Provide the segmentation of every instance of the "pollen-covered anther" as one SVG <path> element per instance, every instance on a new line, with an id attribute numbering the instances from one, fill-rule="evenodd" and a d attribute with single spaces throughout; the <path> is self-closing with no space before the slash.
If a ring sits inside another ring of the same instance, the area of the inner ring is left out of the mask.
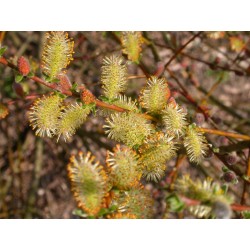
<path id="1" fill-rule="evenodd" d="M 35 132 L 37 136 L 41 136 L 42 137 L 46 136 L 50 137 L 54 136 L 58 127 L 58 119 L 61 113 L 63 99 L 60 97 L 56 95 L 49 95 L 51 96 L 44 97 L 37 99 L 30 109 L 29 113 L 28 113 L 30 124 L 30 125 Z"/>
<path id="2" fill-rule="evenodd" d="M 166 108 L 168 98 L 170 97 L 170 91 L 168 87 L 168 85 L 165 79 L 153 76 L 147 81 L 148 85 L 148 86 L 142 90 L 140 98 L 141 105 L 149 111 L 147 112 L 154 113 L 161 113 L 162 110 Z"/>
<path id="3" fill-rule="evenodd" d="M 73 52 L 74 42 L 73 40 L 68 38 L 68 33 L 60 31 L 56 32 L 52 32 L 46 33 L 45 43 L 44 45 L 42 57 L 42 62 L 41 66 L 43 70 L 44 73 L 50 77 L 50 79 L 53 79 L 57 77 L 59 73 L 68 66 L 71 60 L 73 60 L 73 56 L 72 58 Z"/>
<path id="4" fill-rule="evenodd" d="M 89 151 L 86 156 L 81 152 L 76 156 L 72 156 L 68 165 L 68 172 L 71 183 L 74 196 L 78 204 L 78 206 L 91 215 L 96 215 L 99 211 L 103 205 L 105 196 L 107 192 L 106 181 L 107 183 L 107 176 L 105 172 L 103 167 L 96 161 L 94 161 L 94 158 Z"/>
<path id="5" fill-rule="evenodd" d="M 114 186 L 121 190 L 125 190 L 130 189 L 134 186 L 137 185 L 141 177 L 142 172 L 138 165 L 138 157 L 136 154 L 136 152 L 126 147 L 122 147 L 118 145 L 114 148 L 113 152 L 108 151 L 107 154 L 106 162 L 110 173 L 109 174 L 112 180 Z"/>
<path id="6" fill-rule="evenodd" d="M 127 86 L 127 70 L 126 66 L 123 62 L 123 58 L 119 56 L 113 55 L 109 56 L 111 57 L 105 57 L 103 60 L 103 65 L 101 69 L 102 70 L 101 75 L 101 80 L 102 86 L 104 90 L 104 95 L 110 99 L 112 99 L 116 98 L 118 94 L 123 92 L 126 90 Z"/>
<path id="7" fill-rule="evenodd" d="M 29 74 L 30 70 L 30 65 L 28 61 L 25 57 L 22 56 L 18 59 L 17 64 L 18 70 L 21 75 L 26 76 Z"/>

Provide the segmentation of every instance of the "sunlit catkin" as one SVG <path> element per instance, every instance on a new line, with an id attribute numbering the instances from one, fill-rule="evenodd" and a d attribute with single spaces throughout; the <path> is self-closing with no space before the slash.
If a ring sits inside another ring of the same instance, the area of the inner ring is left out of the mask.
<path id="1" fill-rule="evenodd" d="M 114 197 L 112 203 L 118 207 L 118 212 L 119 212 L 123 214 L 130 214 L 134 215 L 137 219 L 147 219 L 152 218 L 154 211 L 153 209 L 154 201 L 149 191 L 145 189 L 142 185 L 138 185 L 138 186 L 133 188 L 128 191 L 119 191 Z"/>
<path id="2" fill-rule="evenodd" d="M 88 152 L 86 156 L 81 152 L 76 156 L 72 156 L 68 165 L 68 171 L 73 193 L 75 198 L 78 203 L 78 206 L 91 215 L 95 215 L 98 213 L 102 206 L 106 192 L 106 183 L 107 177 L 102 166 L 98 162 L 94 162 L 94 157 Z"/>
<path id="3" fill-rule="evenodd" d="M 66 142 L 74 133 L 75 135 L 76 129 L 77 129 L 83 124 L 91 110 L 89 106 L 84 106 L 80 103 L 73 103 L 75 104 L 71 104 L 64 109 L 60 114 L 58 125 L 56 133 L 57 133 L 59 139 L 61 134 Z"/>
<path id="4" fill-rule="evenodd" d="M 168 87 L 168 85 L 165 79 L 152 76 L 147 82 L 148 85 L 142 90 L 140 98 L 140 102 L 143 107 L 150 113 L 157 114 L 157 113 L 161 113 L 164 108 L 165 110 L 167 103 L 167 101 L 170 95 L 170 91 Z"/>
<path id="5" fill-rule="evenodd" d="M 159 132 L 160 133 L 156 133 L 145 140 L 144 144 L 139 148 L 140 156 L 139 162 L 143 167 L 143 177 L 145 177 L 147 181 L 153 181 L 157 182 L 158 181 L 165 175 L 166 165 L 166 161 L 170 159 L 175 156 L 176 152 L 177 149 L 173 140 L 173 137 L 169 137 Z"/>
<path id="6" fill-rule="evenodd" d="M 134 151 L 129 148 L 125 147 L 120 147 L 122 146 L 118 145 L 114 148 L 113 152 L 108 151 L 106 160 L 110 174 L 109 174 L 112 180 L 114 186 L 121 190 L 127 190 L 134 186 L 138 183 L 141 177 L 141 170 L 138 165 L 138 157 Z"/>
<path id="7" fill-rule="evenodd" d="M 111 114 L 110 118 L 107 118 L 106 123 L 106 125 L 104 125 L 105 133 L 108 134 L 108 137 L 115 140 L 119 142 L 123 142 L 125 144 L 130 147 L 137 147 L 141 145 L 146 137 L 150 134 L 152 133 L 153 128 L 151 124 L 146 119 L 139 115 L 135 113 L 129 112 L 122 112 L 124 113 L 119 113 Z"/>
<path id="8" fill-rule="evenodd" d="M 42 62 L 41 66 L 44 73 L 52 80 L 57 77 L 59 73 L 68 66 L 68 65 L 73 58 L 72 56 L 73 54 L 74 41 L 68 38 L 68 33 L 60 31 L 56 32 L 52 32 L 46 33 L 45 42 L 42 55 Z"/>
<path id="9" fill-rule="evenodd" d="M 184 139 L 184 145 L 186 149 L 187 153 L 187 154 L 191 162 L 194 162 L 199 163 L 205 156 L 208 150 L 208 143 L 205 137 L 202 133 L 198 131 L 195 125 L 189 125 L 186 130 L 186 131 Z"/>
<path id="10" fill-rule="evenodd" d="M 166 108 L 163 112 L 162 119 L 165 126 L 168 134 L 171 134 L 176 136 L 179 137 L 183 135 L 185 131 L 187 125 L 186 118 L 186 112 L 177 104 L 173 103 L 169 103 Z"/>
<path id="11" fill-rule="evenodd" d="M 126 54 L 127 54 L 129 60 L 130 60 L 133 62 L 138 63 L 140 58 L 140 54 L 142 50 L 141 45 L 142 47 L 143 40 L 142 33 L 140 32 L 135 32 L 131 31 L 129 32 L 123 32 L 122 34 L 121 41 L 123 49 L 123 53 Z"/>
<path id="12" fill-rule="evenodd" d="M 127 70 L 126 66 L 123 62 L 123 58 L 119 56 L 113 55 L 109 56 L 111 57 L 105 57 L 103 60 L 103 65 L 101 69 L 101 79 L 102 87 L 104 90 L 104 94 L 107 98 L 112 99 L 116 98 L 118 94 L 123 92 L 126 90 L 127 86 Z"/>
<path id="13" fill-rule="evenodd" d="M 51 96 L 44 97 L 37 99 L 33 105 L 32 105 L 28 114 L 30 123 L 32 129 L 36 131 L 35 134 L 42 137 L 46 136 L 51 137 L 55 135 L 58 127 L 58 119 L 61 113 L 63 99 L 57 95 L 49 95 Z"/>

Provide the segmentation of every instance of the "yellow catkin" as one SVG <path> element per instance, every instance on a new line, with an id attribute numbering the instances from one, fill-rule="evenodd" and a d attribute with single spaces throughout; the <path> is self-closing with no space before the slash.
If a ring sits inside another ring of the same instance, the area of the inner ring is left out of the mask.
<path id="1" fill-rule="evenodd" d="M 142 50 L 143 37 L 141 32 L 135 32 L 131 31 L 133 32 L 123 32 L 122 34 L 121 41 L 123 48 L 123 53 L 126 54 L 127 54 L 129 60 L 130 60 L 133 62 L 138 63 L 140 58 L 140 54 Z"/>
<path id="2" fill-rule="evenodd" d="M 184 145 L 186 149 L 187 153 L 188 156 L 191 162 L 195 162 L 198 163 L 203 159 L 206 154 L 208 150 L 208 144 L 206 139 L 202 132 L 197 131 L 196 127 L 192 125 L 191 125 L 187 127 L 186 133 L 184 139 Z"/>
<path id="3" fill-rule="evenodd" d="M 37 99 L 30 109 L 29 113 L 28 113 L 30 124 L 30 125 L 34 131 L 35 130 L 36 135 L 42 137 L 46 136 L 50 137 L 55 136 L 58 125 L 58 119 L 60 115 L 61 112 L 63 99 L 56 95 L 49 95 L 51 96 L 44 97 Z"/>
<path id="4" fill-rule="evenodd" d="M 81 151 L 77 156 L 71 156 L 70 161 L 68 165 L 68 172 L 71 183 L 73 193 L 79 207 L 91 215 L 96 215 L 102 207 L 106 193 L 107 189 L 107 176 L 105 172 L 103 167 L 98 163 L 100 162 L 95 162 L 93 157 L 89 151 L 85 156 Z"/>
<path id="5" fill-rule="evenodd" d="M 158 181 L 165 175 L 166 165 L 166 161 L 171 159 L 171 158 L 175 156 L 176 153 L 175 153 L 177 149 L 173 140 L 173 137 L 167 137 L 169 136 L 163 134 L 159 132 L 154 134 L 145 140 L 145 142 L 139 149 L 140 157 L 139 161 L 140 163 L 143 167 L 143 177 L 144 177 L 149 181 L 153 181 L 157 182 Z"/>
<path id="6" fill-rule="evenodd" d="M 141 170 L 138 165 L 138 157 L 135 152 L 129 148 L 125 147 L 120 147 L 122 146 L 118 145 L 114 148 L 113 152 L 108 151 L 106 160 L 107 164 L 110 174 L 109 174 L 112 180 L 114 186 L 121 190 L 127 190 L 129 189 L 138 183 L 141 177 Z"/>
<path id="7" fill-rule="evenodd" d="M 57 77 L 59 73 L 68 66 L 71 60 L 73 60 L 73 56 L 72 58 L 73 53 L 74 41 L 68 38 L 68 34 L 69 33 L 60 31 L 58 32 L 52 32 L 46 33 L 45 43 L 44 46 L 42 56 L 42 64 L 41 62 L 42 71 L 52 80 Z"/>
<path id="8" fill-rule="evenodd" d="M 125 143 L 127 146 L 132 147 L 137 147 L 143 143 L 144 139 L 146 139 L 146 137 L 152 133 L 153 128 L 152 124 L 151 124 L 144 118 L 135 113 L 129 112 L 122 112 L 124 113 L 119 113 L 111 114 L 110 118 L 107 118 L 106 123 L 106 125 L 104 125 L 105 133 L 108 134 L 108 137 L 117 141 Z"/>
<path id="9" fill-rule="evenodd" d="M 167 108 L 166 107 L 168 98 L 169 98 L 170 92 L 168 85 L 165 79 L 152 76 L 147 82 L 148 86 L 142 90 L 140 98 L 141 105 L 148 110 L 149 113 L 161 113 L 163 109 Z"/>
<path id="10" fill-rule="evenodd" d="M 122 57 L 114 55 L 109 56 L 111 57 L 105 57 L 103 60 L 103 65 L 101 69 L 102 70 L 101 75 L 101 80 L 102 86 L 104 90 L 104 95 L 110 99 L 112 99 L 116 98 L 118 94 L 125 91 L 127 87 L 127 70 L 126 66 L 123 62 L 123 61 Z"/>
<path id="11" fill-rule="evenodd" d="M 66 142 L 74 133 L 75 135 L 76 129 L 77 129 L 83 124 L 91 110 L 89 106 L 87 106 L 83 107 L 81 103 L 74 103 L 65 108 L 60 114 L 58 125 L 56 132 L 58 136 L 58 141 L 61 135 L 64 139 Z"/>

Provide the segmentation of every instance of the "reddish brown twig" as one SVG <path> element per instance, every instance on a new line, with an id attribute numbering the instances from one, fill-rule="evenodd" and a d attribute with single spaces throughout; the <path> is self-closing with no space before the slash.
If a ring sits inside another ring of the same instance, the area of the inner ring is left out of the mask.
<path id="1" fill-rule="evenodd" d="M 69 90 L 60 90 L 58 84 L 54 83 L 49 83 L 40 78 L 36 76 L 35 76 L 28 77 L 36 82 L 37 82 L 51 89 L 58 90 L 62 92 L 64 94 L 68 96 L 72 96 L 73 93 Z M 201 132 L 202 131 L 208 133 L 216 134 L 220 135 L 229 136 L 240 139 L 246 140 L 250 140 L 250 136 L 244 135 L 236 134 L 218 130 L 215 130 L 203 128 L 199 128 Z M 120 112 L 124 112 L 129 111 L 115 105 L 106 103 L 101 101 L 96 98 L 95 99 L 95 103 L 97 106 L 109 109 Z M 0 57 L 0 63 L 11 68 L 15 70 L 18 70 L 16 66 L 7 60 L 3 57 Z M 145 114 L 138 114 L 149 120 L 157 121 L 157 119 L 149 115 Z M 193 102 L 195 101 L 193 100 L 189 100 Z"/>
<path id="2" fill-rule="evenodd" d="M 241 199 L 241 203 L 242 205 L 245 204 L 247 197 L 247 189 L 249 185 L 249 183 L 248 182 L 244 182 L 243 190 Z M 250 177 L 250 148 L 249 146 L 248 156 L 247 163 L 246 175 L 249 179 Z"/>
<path id="3" fill-rule="evenodd" d="M 178 49 L 175 53 L 169 60 L 165 65 L 165 69 L 169 68 L 168 67 L 171 63 L 182 51 L 186 46 L 192 42 L 195 38 L 199 36 L 202 32 L 199 32 L 196 34 L 190 39 L 182 46 Z"/>
<path id="4" fill-rule="evenodd" d="M 182 163 L 186 158 L 188 156 L 184 155 L 178 155 L 175 166 L 169 175 L 168 179 L 169 178 L 171 178 L 170 189 L 171 190 L 175 189 L 174 188 L 174 183 L 177 177 L 178 170 Z"/>
<path id="5" fill-rule="evenodd" d="M 250 136 L 246 135 L 245 135 L 229 132 L 219 130 L 204 128 L 198 127 L 200 128 L 196 128 L 200 131 L 206 133 L 219 135 L 224 136 L 230 137 L 238 139 L 246 140 L 250 140 Z"/>
<path id="6" fill-rule="evenodd" d="M 193 206 L 200 205 L 201 203 L 201 201 L 188 198 L 184 196 L 179 196 L 183 202 L 184 202 L 186 206 Z M 250 206 L 246 206 L 239 204 L 231 204 L 231 209 L 235 211 L 246 211 L 246 210 L 250 211 Z"/>

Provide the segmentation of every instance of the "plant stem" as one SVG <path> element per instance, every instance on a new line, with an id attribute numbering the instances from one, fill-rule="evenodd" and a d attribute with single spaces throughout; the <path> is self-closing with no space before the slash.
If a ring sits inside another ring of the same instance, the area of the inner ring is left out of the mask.
<path id="1" fill-rule="evenodd" d="M 200 34 L 203 32 L 198 32 L 198 33 L 191 37 L 191 39 L 190 39 L 182 46 L 181 46 L 169 60 L 165 65 L 165 69 L 169 68 L 168 67 L 171 63 L 183 50 L 183 49 L 197 37 L 201 35 Z"/>
<path id="2" fill-rule="evenodd" d="M 220 135 L 227 136 L 239 139 L 248 140 L 250 140 L 250 136 L 233 133 L 217 130 L 210 129 L 204 128 L 199 128 L 200 131 L 207 133 Z M 125 109 L 112 104 L 109 104 L 101 101 L 96 98 L 95 97 L 95 101 L 94 101 L 97 106 L 109 109 L 120 112 L 124 112 L 129 111 Z M 36 82 L 37 82 L 49 88 L 56 90 L 58 90 L 58 85 L 54 83 L 51 84 L 36 76 L 31 76 L 33 77 L 28 77 L 31 79 Z M 4 57 L 0 57 L 0 63 L 11 68 L 18 71 L 17 66 L 16 66 L 5 59 Z M 157 121 L 157 119 L 147 114 L 139 114 L 142 116 L 146 119 L 150 120 Z M 63 94 L 70 96 L 74 95 L 71 91 L 62 91 Z M 195 100 L 191 99 L 192 103 L 196 105 L 198 105 L 193 101 Z M 196 37 L 202 32 L 200 32 L 194 37 Z M 182 92 L 186 92 L 185 87 Z"/>
<path id="3" fill-rule="evenodd" d="M 250 136 L 246 135 L 239 134 L 235 133 L 229 132 L 218 130 L 205 128 L 199 127 L 198 130 L 205 133 L 214 134 L 224 136 L 226 136 L 238 139 L 246 140 L 250 140 Z"/>
<path id="4" fill-rule="evenodd" d="M 244 182 L 242 195 L 241 199 L 241 203 L 242 205 L 245 204 L 247 197 L 247 189 L 249 185 L 249 183 L 248 182 Z M 247 164 L 246 175 L 249 179 L 250 177 L 250 148 L 249 146 L 248 155 Z"/>

